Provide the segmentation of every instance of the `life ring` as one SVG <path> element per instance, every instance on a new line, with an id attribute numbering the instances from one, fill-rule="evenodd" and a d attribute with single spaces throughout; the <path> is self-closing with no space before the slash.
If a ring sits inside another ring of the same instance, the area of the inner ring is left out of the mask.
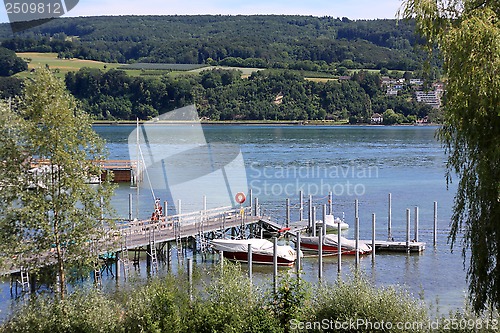
<path id="1" fill-rule="evenodd" d="M 243 192 L 239 192 L 235 195 L 235 199 L 237 203 L 241 204 L 245 202 L 246 201 L 246 197 L 244 193 Z"/>

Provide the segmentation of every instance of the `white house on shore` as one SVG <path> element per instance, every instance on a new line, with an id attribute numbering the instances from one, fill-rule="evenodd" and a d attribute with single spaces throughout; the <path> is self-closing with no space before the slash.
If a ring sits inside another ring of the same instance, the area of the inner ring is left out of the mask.
<path id="1" fill-rule="evenodd" d="M 378 113 L 374 113 L 371 117 L 371 124 L 382 124 L 383 122 L 383 117 L 382 115 Z"/>

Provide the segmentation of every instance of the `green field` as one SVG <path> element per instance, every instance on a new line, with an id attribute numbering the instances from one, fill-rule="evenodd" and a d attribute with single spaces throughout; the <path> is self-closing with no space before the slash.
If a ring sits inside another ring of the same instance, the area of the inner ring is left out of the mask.
<path id="1" fill-rule="evenodd" d="M 57 59 L 57 53 L 47 53 L 27 52 L 25 53 L 17 53 L 18 56 L 28 62 L 28 71 L 19 73 L 15 76 L 23 78 L 28 77 L 30 70 L 47 66 L 59 77 L 64 77 L 69 71 L 77 71 L 84 67 L 95 68 L 103 70 L 116 69 L 124 70 L 129 76 L 144 76 L 151 77 L 167 75 L 198 74 L 204 70 L 219 69 L 232 69 L 242 71 L 242 77 L 246 78 L 254 72 L 264 70 L 261 68 L 248 68 L 217 66 L 209 66 L 193 64 L 130 64 L 106 63 L 98 61 L 77 59 Z M 297 71 L 303 75 L 309 80 L 319 82 L 325 82 L 331 80 L 336 80 L 336 76 L 325 73 Z M 380 72 L 377 70 L 368 70 L 371 72 Z"/>

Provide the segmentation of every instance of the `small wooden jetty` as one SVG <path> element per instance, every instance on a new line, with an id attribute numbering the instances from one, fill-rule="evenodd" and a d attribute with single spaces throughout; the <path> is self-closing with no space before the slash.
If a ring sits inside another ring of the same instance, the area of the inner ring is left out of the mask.
<path id="1" fill-rule="evenodd" d="M 93 161 L 94 164 L 99 166 L 102 171 L 100 177 L 98 176 L 90 180 L 91 183 L 99 183 L 99 181 L 104 180 L 109 173 L 113 173 L 113 183 L 129 183 L 134 186 L 137 182 L 143 180 L 137 178 L 141 176 L 142 163 L 136 160 L 103 160 L 101 161 Z M 42 166 L 51 164 L 49 160 L 34 159 L 30 163 L 30 168 L 38 168 Z"/>

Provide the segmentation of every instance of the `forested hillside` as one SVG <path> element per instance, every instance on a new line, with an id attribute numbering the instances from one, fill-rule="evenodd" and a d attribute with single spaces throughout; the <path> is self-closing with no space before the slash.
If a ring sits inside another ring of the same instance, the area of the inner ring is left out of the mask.
<path id="1" fill-rule="evenodd" d="M 429 106 L 412 101 L 411 95 L 406 95 L 387 97 L 380 84 L 380 75 L 362 71 L 354 75 L 351 80 L 318 82 L 313 82 L 294 72 L 283 70 L 270 70 L 255 72 L 247 78 L 242 78 L 239 70 L 206 70 L 197 75 L 165 76 L 152 78 L 132 77 L 120 70 L 110 70 L 106 72 L 96 69 L 84 68 L 77 72 L 71 72 L 66 75 L 66 84 L 70 92 L 82 102 L 82 106 L 97 119 L 151 119 L 160 114 L 185 105 L 196 103 L 200 117 L 212 120 L 327 120 L 343 121 L 348 120 L 352 123 L 370 122 L 370 116 L 375 112 L 383 113 L 388 109 L 392 109 L 401 115 L 399 122 L 404 121 L 412 122 L 429 114 L 431 110 Z"/>
<path id="2" fill-rule="evenodd" d="M 17 52 L 57 52 L 63 57 L 72 57 L 122 63 L 145 62 L 168 63 L 215 64 L 252 67 L 301 69 L 312 71 L 334 71 L 340 67 L 349 68 L 414 70 L 421 67 L 422 56 L 414 46 L 419 43 L 415 38 L 413 23 L 391 20 L 352 21 L 346 18 L 295 16 L 140 16 L 61 18 L 13 36 L 7 24 L 0 25 L 0 38 L 3 46 Z"/>

